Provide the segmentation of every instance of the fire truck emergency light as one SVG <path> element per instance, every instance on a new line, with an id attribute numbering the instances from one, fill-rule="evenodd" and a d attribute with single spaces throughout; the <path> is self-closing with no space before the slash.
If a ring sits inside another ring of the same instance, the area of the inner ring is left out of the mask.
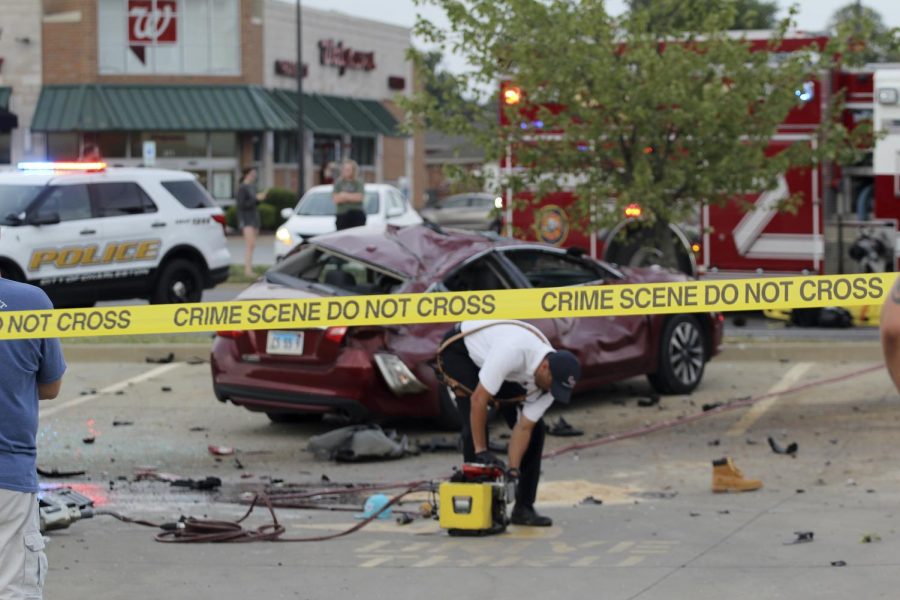
<path id="1" fill-rule="evenodd" d="M 625 218 L 640 218 L 642 213 L 642 208 L 637 203 L 632 203 L 625 207 Z"/>
<path id="2" fill-rule="evenodd" d="M 96 172 L 105 170 L 107 166 L 105 162 L 21 162 L 17 165 L 20 170 L 33 171 L 53 171 L 58 172 L 62 171 L 69 172 Z"/>
<path id="3" fill-rule="evenodd" d="M 521 89 L 517 87 L 513 86 L 505 89 L 503 93 L 503 100 L 506 105 L 513 105 L 518 104 L 521 100 Z"/>

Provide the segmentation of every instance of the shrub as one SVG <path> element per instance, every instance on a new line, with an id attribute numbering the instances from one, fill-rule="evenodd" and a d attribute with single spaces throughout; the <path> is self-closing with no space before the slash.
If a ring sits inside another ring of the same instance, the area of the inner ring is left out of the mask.
<path id="1" fill-rule="evenodd" d="M 298 201 L 296 192 L 283 188 L 273 188 L 268 189 L 265 199 L 265 204 L 275 207 L 278 214 L 284 208 L 289 208 L 293 209 L 296 205 Z"/>

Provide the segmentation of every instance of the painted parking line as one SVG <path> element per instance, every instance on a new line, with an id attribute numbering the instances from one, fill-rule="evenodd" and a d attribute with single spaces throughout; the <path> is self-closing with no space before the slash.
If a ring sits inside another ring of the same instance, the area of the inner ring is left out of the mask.
<path id="1" fill-rule="evenodd" d="M 737 437 L 745 434 L 749 428 L 761 418 L 780 398 L 780 393 L 789 388 L 799 381 L 815 363 L 809 362 L 803 362 L 795 365 L 785 373 L 779 381 L 768 390 L 766 398 L 752 405 L 748 410 L 725 434 L 730 437 Z"/>
<path id="2" fill-rule="evenodd" d="M 508 540 L 504 535 L 492 539 L 478 538 L 441 538 L 426 542 L 406 543 L 401 540 L 384 541 L 362 544 L 354 550 L 357 568 L 401 567 L 422 568 L 436 567 L 467 568 L 490 566 L 495 567 L 522 567 L 545 568 L 559 567 L 584 568 L 600 566 L 621 567 L 635 567 L 653 559 L 657 562 L 679 546 L 679 542 L 672 540 L 653 540 L 595 541 L 566 543 L 544 540 L 525 542 Z"/>
<path id="3" fill-rule="evenodd" d="M 46 418 L 58 413 L 95 400 L 105 395 L 108 395 L 124 389 L 131 385 L 136 384 L 169 372 L 180 367 L 187 363 L 172 363 L 159 366 L 139 375 L 120 381 L 104 388 L 95 393 L 83 395 L 68 401 L 57 403 L 53 401 L 42 401 L 39 418 Z M 44 403 L 51 403 L 51 406 L 44 408 Z"/>

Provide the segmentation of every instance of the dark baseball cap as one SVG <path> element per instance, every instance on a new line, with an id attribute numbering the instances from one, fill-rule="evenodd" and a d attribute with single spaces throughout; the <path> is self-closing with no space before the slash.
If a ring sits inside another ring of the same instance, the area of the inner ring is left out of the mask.
<path id="1" fill-rule="evenodd" d="M 550 391 L 555 401 L 565 404 L 570 402 L 572 392 L 580 376 L 580 364 L 575 355 L 565 349 L 557 352 L 550 353 L 547 357 L 552 378 L 552 382 Z"/>

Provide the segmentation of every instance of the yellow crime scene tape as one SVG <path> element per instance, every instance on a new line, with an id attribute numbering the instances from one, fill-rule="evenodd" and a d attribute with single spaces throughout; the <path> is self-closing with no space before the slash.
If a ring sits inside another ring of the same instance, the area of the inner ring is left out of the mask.
<path id="1" fill-rule="evenodd" d="M 166 305 L 142 305 L 77 309 L 0 312 L 0 339 L 154 334 L 285 328 L 295 329 L 340 326 L 416 324 L 488 319 L 529 319 L 766 310 L 843 306 L 847 307 L 880 304 L 887 295 L 896 275 L 892 273 L 766 278 L 645 284 L 615 284 L 556 288 L 362 296 L 319 297 L 290 300 L 258 300 Z"/>

